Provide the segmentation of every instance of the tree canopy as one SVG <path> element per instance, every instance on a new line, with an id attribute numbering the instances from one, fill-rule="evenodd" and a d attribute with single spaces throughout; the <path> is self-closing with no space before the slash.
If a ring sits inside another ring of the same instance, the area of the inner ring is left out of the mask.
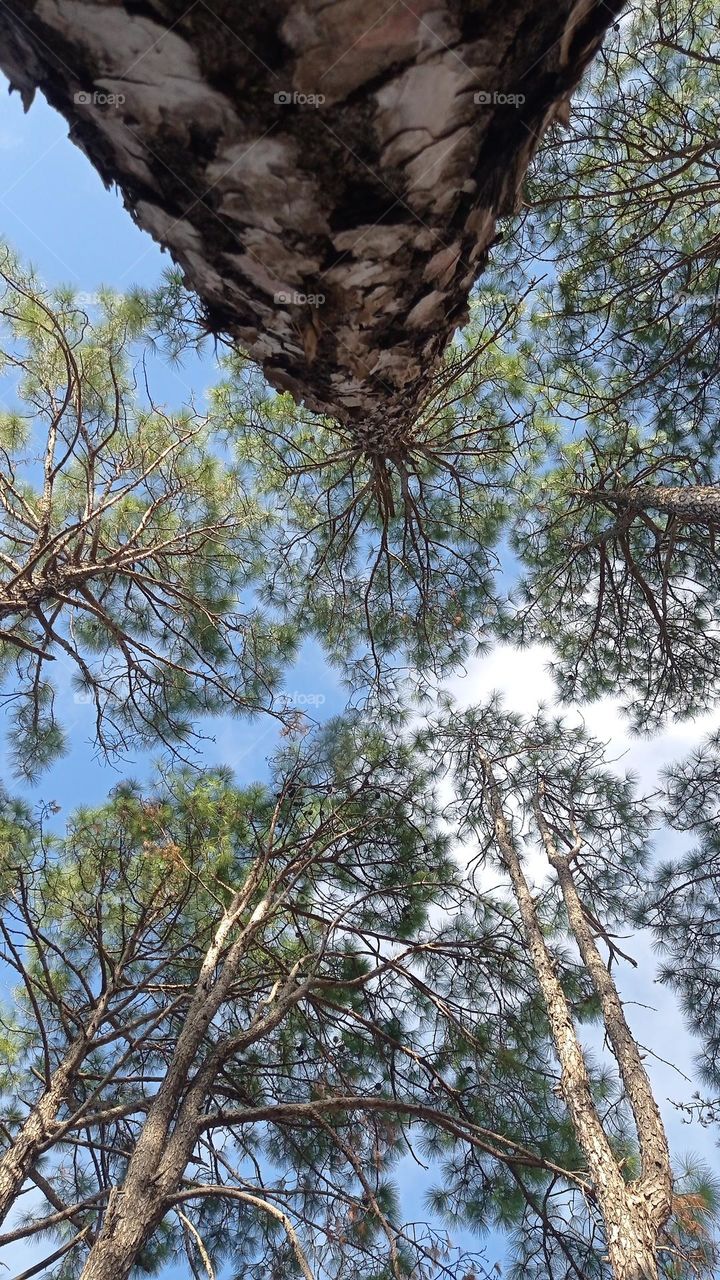
<path id="1" fill-rule="evenodd" d="M 498 1163 L 534 1175 L 574 1158 L 571 1137 L 558 1114 L 545 1133 L 546 1053 L 532 1025 L 536 1016 L 516 922 L 508 904 L 467 892 L 438 821 L 427 762 L 409 747 L 349 721 L 289 742 L 274 764 L 270 784 L 238 790 L 227 773 L 166 773 L 150 791 L 123 783 L 102 809 L 78 811 L 57 837 L 8 802 L 2 826 L 9 886 L 2 922 L 2 957 L 21 985 L 12 1021 L 5 1023 L 8 1044 L 0 1185 L 4 1213 L 28 1175 L 46 1201 L 24 1224 L 0 1234 L 0 1246 L 42 1232 L 72 1258 L 67 1274 L 76 1274 L 90 1245 L 83 1275 L 126 1275 L 135 1264 L 147 1270 L 186 1253 L 192 1267 L 209 1249 L 214 1268 L 228 1262 L 241 1274 L 357 1274 L 404 1277 L 420 1266 L 429 1274 L 464 1275 L 475 1265 L 432 1222 L 406 1221 L 392 1171 L 400 1158 L 460 1150 L 489 1190 L 484 1213 L 507 1213 L 483 1169 Z M 518 1069 L 527 1074 L 530 1097 L 513 1080 Z M 112 1187 L 126 1188 L 115 1208 Z"/>
<path id="2" fill-rule="evenodd" d="M 674 714 L 693 715 L 716 703 L 719 688 L 718 611 L 717 330 L 717 151 L 713 104 L 718 98 L 715 16 L 711 5 L 680 3 L 635 8 L 612 34 L 573 108 L 568 124 L 544 150 L 530 180 L 525 213 L 505 247 L 508 268 L 519 286 L 530 268 L 545 281 L 537 293 L 531 321 L 546 409 L 558 424 L 556 447 L 521 497 L 512 539 L 524 572 L 510 634 L 545 640 L 554 647 L 561 696 L 589 700 L 613 689 L 622 692 L 635 725 L 649 728 Z"/>
<path id="3" fill-rule="evenodd" d="M 49 291 L 7 254 L 1 271 L 2 371 L 6 409 L 0 419 L 1 478 L 0 483 L 0 666 L 10 717 L 10 739 L 19 768 L 35 774 L 63 749 L 63 729 L 55 707 L 62 685 L 95 709 L 95 745 L 108 756 L 136 743 L 188 744 L 199 716 L 220 710 L 269 709 L 282 666 L 292 652 L 292 632 L 257 609 L 252 586 L 258 567 L 260 510 L 212 436 L 207 414 L 188 402 L 174 413 L 153 397 L 148 355 L 155 320 L 144 295 L 101 294 L 92 319 L 68 290 Z"/>
<path id="4" fill-rule="evenodd" d="M 271 342 L 286 310 L 239 348 L 237 317 L 189 291 L 204 255 L 183 244 L 195 267 L 148 290 L 102 291 L 87 311 L 72 290 L 46 286 L 7 250 L 0 273 L 0 672 L 13 765 L 26 781 L 45 776 L 65 749 L 68 699 L 94 708 L 94 750 L 105 764 L 140 749 L 139 773 L 92 806 L 18 800 L 9 778 L 0 796 L 0 960 L 8 987 L 0 1001 L 0 1251 L 31 1242 L 46 1253 L 15 1280 L 125 1280 L 151 1274 L 226 1280 L 486 1280 L 502 1232 L 501 1269 L 532 1280 L 701 1280 L 717 1273 L 720 1186 L 703 1161 L 681 1153 L 635 1006 L 652 1002 L 653 975 L 673 993 L 700 1047 L 697 1092 L 673 1100 L 678 1114 L 711 1130 L 720 1116 L 719 731 L 643 787 L 584 725 L 584 704 L 613 695 L 637 731 L 648 733 L 720 706 L 720 476 L 718 472 L 717 23 L 711 4 L 674 0 L 621 15 L 571 106 L 555 81 L 507 129 L 541 118 L 549 130 L 465 315 L 449 303 L 416 377 L 380 396 L 375 365 L 348 410 L 343 333 L 398 354 L 397 335 L 334 293 L 332 345 L 317 316 L 283 332 L 295 364 L 278 378 Z M 516 714 L 498 697 L 452 699 L 470 660 L 497 643 L 546 646 L 558 693 L 554 706 Z M 239 776 L 202 758 L 202 741 L 226 711 L 254 718 L 256 755 Z M 282 694 L 295 658 L 311 656 L 345 708 L 313 722 Z M 204 393 L 168 408 L 162 362 L 193 350 L 204 353 Z M 399 306 L 402 263 L 387 260 L 382 283 L 373 255 L 366 283 Z M 283 252 L 322 251 L 302 226 Z M 401 222 L 372 223 L 386 253 Z M 359 217 L 368 211 L 356 185 L 339 193 Z M 253 359 L 265 339 L 269 382 Z M 598 6 L 578 6 L 580 32 Z M 360 91 L 347 110 L 364 122 Z"/>

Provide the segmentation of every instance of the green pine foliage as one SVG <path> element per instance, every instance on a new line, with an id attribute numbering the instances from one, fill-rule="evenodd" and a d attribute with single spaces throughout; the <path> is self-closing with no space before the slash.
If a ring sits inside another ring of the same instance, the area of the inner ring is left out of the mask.
<path id="1" fill-rule="evenodd" d="M 719 740 L 716 735 L 667 775 L 664 799 L 643 797 L 606 750 L 563 714 L 511 715 L 497 698 L 461 712 L 441 684 L 496 640 L 549 644 L 561 703 L 617 695 L 638 731 L 712 709 L 720 697 L 718 397 L 720 310 L 717 131 L 720 91 L 716 12 L 708 0 L 655 2 L 617 22 L 563 125 L 555 125 L 537 156 L 521 213 L 507 225 L 416 420 L 373 437 L 272 391 L 244 353 L 210 327 L 176 271 L 154 292 L 100 290 L 90 316 L 72 289 L 50 289 L 5 250 L 0 273 L 0 685 L 14 767 L 34 779 L 66 750 L 69 701 L 92 708 L 94 748 L 108 760 L 138 747 L 166 751 L 152 783 L 120 782 L 104 803 L 57 821 L 56 806 L 32 811 L 0 794 L 0 957 L 14 984 L 0 1017 L 0 1168 L 65 1069 L 70 1073 L 22 1174 L 34 1197 L 0 1228 L 0 1245 L 42 1240 L 56 1280 L 75 1280 L 106 1221 L 111 1190 L 124 1186 L 158 1096 L 172 1084 L 169 1150 L 202 1086 L 189 1155 L 134 1259 L 135 1274 L 271 1280 L 486 1280 L 485 1244 L 493 1232 L 508 1239 L 507 1274 L 532 1280 L 610 1280 L 607 1237 L 590 1165 L 562 1090 L 559 1048 L 498 830 L 490 772 L 528 883 L 535 920 L 583 1052 L 591 1104 L 627 1187 L 643 1178 L 643 1137 L 624 1074 L 606 1051 L 603 1001 L 583 954 L 538 815 L 570 868 L 586 924 L 610 974 L 632 959 L 628 928 L 652 928 L 661 956 L 659 979 L 673 987 L 702 1046 L 698 1072 L 708 1093 L 677 1105 L 708 1128 L 720 1118 Z M 699 1159 L 675 1164 L 670 1215 L 657 1236 L 661 1280 L 690 1280 L 715 1273 L 718 1182 Z M 266 781 L 240 787 L 228 769 L 201 770 L 191 748 L 211 716 L 273 713 L 283 729 Z M 343 674 L 355 709 L 312 731 L 278 694 L 288 663 L 309 638 Z M 211 344 L 219 363 L 207 406 L 166 407 L 153 392 L 153 360 Z M 652 843 L 663 823 L 696 838 L 692 851 L 658 866 Z M 172 1073 L 202 1001 L 209 1010 L 178 1080 Z M 407 1216 L 407 1170 L 420 1169 L 425 1205 Z"/>
<path id="2" fill-rule="evenodd" d="M 267 518 L 215 444 L 207 416 L 190 403 L 173 412 L 154 400 L 146 357 L 155 321 L 148 297 L 100 292 L 92 320 L 66 288 L 50 292 L 6 251 L 0 273 L 0 367 L 6 403 L 13 405 L 0 422 L 3 467 L 0 482 L 0 668 L 11 749 L 18 769 L 34 777 L 64 750 L 67 742 L 60 707 L 70 698 L 93 709 L 95 746 L 108 757 L 140 744 L 189 747 L 199 718 L 225 710 L 243 712 L 273 706 L 273 690 L 296 642 L 293 627 L 258 608 L 255 581 L 262 564 L 259 531 Z"/>

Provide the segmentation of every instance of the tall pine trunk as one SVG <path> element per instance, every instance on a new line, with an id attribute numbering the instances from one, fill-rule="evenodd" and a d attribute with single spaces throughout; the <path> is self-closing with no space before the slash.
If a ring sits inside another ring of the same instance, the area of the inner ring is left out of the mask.
<path id="1" fill-rule="evenodd" d="M 169 1208 L 179 1189 L 199 1133 L 203 1105 L 221 1064 L 271 1032 L 307 990 L 307 984 L 297 980 L 295 969 L 270 1001 L 260 1002 L 259 1011 L 267 1004 L 267 1011 L 254 1018 L 246 1031 L 204 1049 L 209 1028 L 233 986 L 248 945 L 265 923 L 271 903 L 264 897 L 243 927 L 239 921 L 251 901 L 261 871 L 256 868 L 225 912 L 202 963 L 189 1009 L 164 1079 L 150 1105 L 144 1125 L 132 1153 L 123 1183 L 112 1191 L 95 1241 L 79 1280 L 127 1280 L 138 1255 Z M 229 941 L 236 927 L 238 936 Z"/>
<path id="2" fill-rule="evenodd" d="M 561 1087 L 578 1141 L 585 1157 L 605 1227 L 608 1255 L 615 1280 L 658 1280 L 657 1240 L 671 1212 L 672 1180 L 669 1152 L 661 1118 L 636 1045 L 626 1021 L 616 986 L 600 955 L 575 888 L 568 857 L 558 854 L 543 819 L 538 796 L 534 807 L 536 819 L 550 862 L 557 873 L 570 927 L 600 1002 L 605 1026 L 636 1123 L 642 1163 L 640 1178 L 627 1184 L 607 1138 L 592 1096 L 587 1068 L 570 1009 L 539 923 L 535 902 L 514 843 L 489 758 L 480 752 L 477 757 L 489 792 L 496 841 L 502 861 L 511 880 L 531 958 L 545 1006 L 561 1072 Z"/>

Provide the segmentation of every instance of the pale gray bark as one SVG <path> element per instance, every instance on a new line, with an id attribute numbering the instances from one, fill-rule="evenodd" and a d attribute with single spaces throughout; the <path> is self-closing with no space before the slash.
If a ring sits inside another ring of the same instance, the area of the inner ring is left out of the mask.
<path id="1" fill-rule="evenodd" d="M 639 1220 L 648 1222 L 648 1239 L 656 1239 L 670 1215 L 672 1201 L 672 1174 L 669 1149 L 662 1119 L 636 1042 L 629 1028 L 615 983 L 597 947 L 594 935 L 576 888 L 569 856 L 560 853 L 542 813 L 541 796 L 536 795 L 534 805 L 535 816 L 548 859 L 557 875 L 571 930 L 601 1005 L 604 1026 L 619 1068 L 636 1127 L 641 1159 L 641 1174 L 632 1187 L 631 1193 Z"/>
<path id="2" fill-rule="evenodd" d="M 570 926 L 602 1006 L 603 1018 L 635 1118 L 642 1157 L 642 1174 L 636 1182 L 626 1183 L 611 1148 L 593 1100 L 587 1068 L 570 1010 L 539 922 L 533 895 L 526 879 L 504 810 L 500 792 L 488 755 L 478 751 L 478 761 L 489 795 L 496 843 L 513 888 L 560 1065 L 562 1090 L 580 1147 L 585 1156 L 605 1228 L 609 1258 L 615 1280 L 658 1280 L 658 1237 L 670 1214 L 672 1189 L 669 1155 L 663 1125 L 614 983 L 596 947 L 574 885 L 568 860 L 557 854 L 538 805 L 534 807 L 550 862 L 558 874 Z"/>
<path id="3" fill-rule="evenodd" d="M 50 1134 L 52 1126 L 62 1105 L 67 1098 L 72 1078 L 73 1066 L 71 1062 L 65 1064 L 54 1072 L 50 1085 L 30 1113 L 0 1160 L 0 1224 L 4 1221 L 39 1155 L 42 1144 Z"/>

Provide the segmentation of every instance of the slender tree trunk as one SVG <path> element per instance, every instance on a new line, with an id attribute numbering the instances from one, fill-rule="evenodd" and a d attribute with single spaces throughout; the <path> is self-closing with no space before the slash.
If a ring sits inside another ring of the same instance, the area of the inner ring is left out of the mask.
<path id="1" fill-rule="evenodd" d="M 720 485 L 689 485 L 683 486 L 640 485 L 617 490 L 580 490 L 578 495 L 592 502 L 603 502 L 624 511 L 657 512 L 673 516 L 689 523 L 708 525 L 720 524 Z"/>
<path id="2" fill-rule="evenodd" d="M 4 1220 L 38 1158 L 61 1108 L 70 1095 L 77 1070 L 91 1047 L 97 1031 L 104 1019 L 110 997 L 109 989 L 101 998 L 84 1031 L 71 1046 L 64 1059 L 52 1074 L 49 1084 L 12 1141 L 11 1145 L 0 1160 L 0 1224 Z"/>
<path id="3" fill-rule="evenodd" d="M 605 1133 L 594 1102 L 584 1056 L 570 1010 L 539 922 L 534 899 L 527 881 L 502 806 L 500 794 L 488 756 L 479 751 L 478 758 L 489 793 L 497 845 L 514 890 L 530 954 L 546 1009 L 561 1071 L 561 1087 L 578 1140 L 587 1162 L 605 1227 L 608 1255 L 615 1280 L 658 1280 L 657 1247 L 658 1233 L 669 1214 L 669 1191 L 663 1160 L 667 1153 L 661 1121 L 653 1100 L 646 1114 L 652 1126 L 660 1125 L 661 1141 L 654 1127 L 650 1143 L 648 1182 L 626 1184 Z M 631 1038 L 615 991 L 615 1003 L 607 999 L 612 1025 L 630 1075 L 628 1049 L 617 1018 L 618 1012 L 627 1037 Z M 634 1091 L 641 1119 L 646 1113 L 638 1104 L 648 1105 L 642 1086 L 633 1078 Z M 642 1135 L 643 1151 L 648 1154 L 648 1138 Z M 614 985 L 597 954 L 613 992 Z M 602 982 L 604 992 L 609 996 L 607 984 Z M 585 927 L 584 942 L 589 932 Z"/>
<path id="4" fill-rule="evenodd" d="M 671 1210 L 672 1196 L 672 1175 L 670 1155 L 663 1123 L 638 1047 L 627 1023 L 617 988 L 601 956 L 576 888 L 569 857 L 558 851 L 542 813 L 539 795 L 534 806 L 536 818 L 548 858 L 557 875 L 571 929 L 601 1005 L 604 1023 L 613 1052 L 617 1062 L 633 1115 L 637 1132 L 642 1166 L 641 1176 L 634 1187 L 638 1200 L 644 1202 L 647 1213 L 659 1233 L 667 1221 Z"/>
<path id="5" fill-rule="evenodd" d="M 51 1126 L 69 1092 L 75 1064 L 63 1065 L 53 1074 L 51 1084 L 29 1115 L 0 1161 L 0 1224 L 4 1220 L 14 1203 L 37 1159 L 42 1145 L 49 1135 Z"/>

